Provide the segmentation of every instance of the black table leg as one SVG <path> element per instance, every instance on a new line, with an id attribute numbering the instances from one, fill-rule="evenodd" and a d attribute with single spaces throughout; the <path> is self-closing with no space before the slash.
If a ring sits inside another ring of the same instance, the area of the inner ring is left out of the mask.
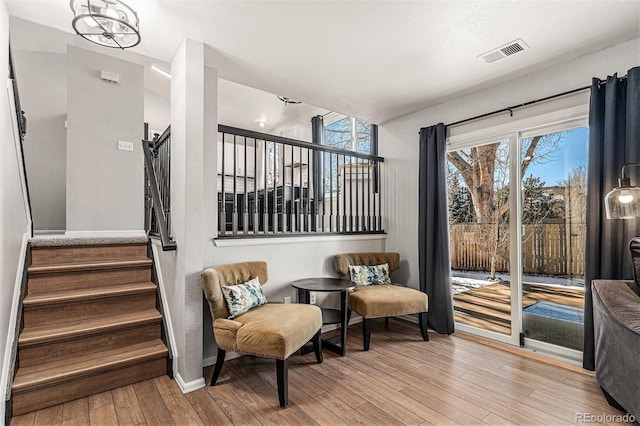
<path id="1" fill-rule="evenodd" d="M 347 310 L 348 312 L 347 305 L 347 291 L 341 291 L 341 351 L 341 355 L 344 356 L 346 355 L 346 343 L 347 333 L 348 319 Z"/>
<path id="2" fill-rule="evenodd" d="M 307 304 L 309 303 L 309 291 L 307 290 L 302 289 L 298 289 L 298 303 L 302 303 Z"/>

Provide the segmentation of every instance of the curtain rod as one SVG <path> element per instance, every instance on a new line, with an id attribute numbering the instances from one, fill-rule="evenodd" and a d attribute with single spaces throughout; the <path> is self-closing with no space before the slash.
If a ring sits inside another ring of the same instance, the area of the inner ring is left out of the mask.
<path id="1" fill-rule="evenodd" d="M 480 115 L 466 119 L 455 122 L 451 124 L 447 125 L 447 127 L 451 127 L 475 120 L 483 118 L 497 114 L 505 112 L 510 112 L 510 115 L 513 116 L 513 110 L 519 108 L 548 100 L 559 97 L 590 89 L 592 85 L 589 85 L 550 96 L 516 105 L 498 110 Z"/>

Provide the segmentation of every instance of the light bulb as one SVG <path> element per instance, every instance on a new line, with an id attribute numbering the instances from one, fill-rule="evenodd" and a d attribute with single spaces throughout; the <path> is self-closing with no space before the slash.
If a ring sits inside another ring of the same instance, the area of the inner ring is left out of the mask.
<path id="1" fill-rule="evenodd" d="M 626 192 L 627 193 L 622 193 L 618 196 L 618 200 L 620 203 L 627 204 L 633 201 L 634 198 L 633 195 Z"/>

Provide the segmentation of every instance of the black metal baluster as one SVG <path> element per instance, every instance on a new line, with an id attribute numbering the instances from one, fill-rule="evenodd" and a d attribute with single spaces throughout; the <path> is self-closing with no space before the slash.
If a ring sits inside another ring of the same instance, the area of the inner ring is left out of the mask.
<path id="1" fill-rule="evenodd" d="M 311 171 L 311 149 L 307 148 L 306 150 L 307 154 L 307 198 L 309 217 L 309 227 L 308 231 L 317 231 L 317 199 L 316 190 L 313 191 L 313 199 L 311 199 L 311 192 L 312 188 L 317 189 L 318 187 L 316 184 L 312 185 L 312 179 L 310 171 Z M 310 218 L 313 213 L 313 220 Z"/>
<path id="2" fill-rule="evenodd" d="M 302 177 L 302 147 L 299 147 L 299 168 L 298 173 L 299 177 L 297 210 L 296 219 L 298 232 L 304 232 L 304 200 L 302 184 L 303 184 Z M 292 155 L 295 148 L 292 145 Z"/>
<path id="3" fill-rule="evenodd" d="M 372 160 L 368 160 L 367 163 L 367 223 L 367 230 L 371 232 L 371 166 Z"/>
<path id="4" fill-rule="evenodd" d="M 287 214 L 290 226 L 291 232 L 295 232 L 296 217 L 295 194 L 294 172 L 295 168 L 294 147 L 292 146 L 288 146 L 291 148 L 290 175 L 291 194 L 289 203 L 285 201 L 285 207 Z"/>
<path id="5" fill-rule="evenodd" d="M 381 231 L 383 230 L 382 215 L 382 207 L 381 209 L 382 203 L 382 171 L 379 163 L 378 172 L 378 193 L 379 197 L 378 202 L 378 230 Z"/>
<path id="6" fill-rule="evenodd" d="M 269 165 L 268 144 L 266 138 L 264 141 L 264 180 L 262 201 L 262 209 L 263 223 L 262 230 L 265 235 L 268 231 L 268 220 L 269 222 L 268 213 L 268 173 Z"/>
<path id="7" fill-rule="evenodd" d="M 359 186 L 358 184 L 360 176 L 360 164 L 357 157 L 355 159 L 355 190 L 355 213 L 354 228 L 356 228 L 351 230 L 356 231 L 360 230 L 359 215 Z M 353 180 L 351 184 L 353 188 Z M 353 163 L 353 156 L 352 161 Z"/>
<path id="8" fill-rule="evenodd" d="M 273 224 L 272 233 L 278 233 L 277 202 L 277 187 L 278 173 L 277 174 L 278 167 L 278 155 L 277 143 L 273 143 L 273 177 L 272 200 L 272 226 Z"/>
<path id="9" fill-rule="evenodd" d="M 243 231 L 246 235 L 248 232 L 248 198 L 247 175 L 247 142 L 247 138 L 245 135 L 244 140 L 244 158 L 243 181 L 243 198 L 244 202 L 242 207 L 243 213 L 242 212 L 243 217 L 242 218 Z"/>
<path id="10" fill-rule="evenodd" d="M 353 204 L 353 158 L 350 154 L 349 159 L 349 232 L 353 232 L 354 227 Z M 357 190 L 357 185 L 356 188 Z"/>
<path id="11" fill-rule="evenodd" d="M 254 154 L 253 177 L 253 201 L 251 210 L 253 219 L 251 229 L 255 235 L 258 231 L 258 207 L 257 184 L 258 180 L 257 173 L 257 162 L 258 141 L 254 137 Z"/>
<path id="12" fill-rule="evenodd" d="M 364 159 L 360 159 L 360 165 L 359 174 L 361 181 L 361 186 L 362 192 L 361 190 L 362 198 L 361 196 L 362 206 L 360 220 L 360 225 L 359 230 L 361 231 L 366 230 L 366 225 L 365 202 L 365 193 L 366 195 L 365 186 L 365 177 L 364 168 L 366 164 Z"/>
<path id="13" fill-rule="evenodd" d="M 219 231 L 222 235 L 226 233 L 226 204 L 225 200 L 226 196 L 225 191 L 225 176 L 226 172 L 225 167 L 225 138 L 226 134 L 222 132 L 222 138 L 220 143 L 222 143 L 221 156 L 221 186 L 219 194 L 220 194 L 218 201 L 219 205 L 218 207 L 219 215 Z"/>
<path id="14" fill-rule="evenodd" d="M 282 203 L 280 208 L 278 212 L 280 217 L 282 218 L 282 233 L 285 233 L 289 230 L 293 230 L 293 224 L 288 228 L 288 221 L 286 207 L 287 207 L 286 198 L 287 198 L 286 193 L 286 147 L 288 146 L 283 143 L 281 144 L 282 160 L 282 172 L 281 170 L 282 178 Z M 293 191 L 293 180 L 291 184 Z"/>
<path id="15" fill-rule="evenodd" d="M 235 236 L 238 232 L 238 217 L 237 194 L 237 145 L 236 136 L 234 133 L 233 138 L 233 189 L 232 212 L 232 232 Z"/>
<path id="16" fill-rule="evenodd" d="M 329 152 L 329 194 L 331 198 L 329 200 L 329 232 L 333 232 L 333 153 Z M 327 204 L 327 193 L 325 190 L 324 206 L 328 205 Z M 323 218 L 322 216 L 323 222 L 324 227 L 324 207 L 322 210 Z M 336 168 L 336 179 L 338 179 L 338 172 Z M 338 188 L 337 189 L 338 185 L 336 185 L 336 193 Z"/>

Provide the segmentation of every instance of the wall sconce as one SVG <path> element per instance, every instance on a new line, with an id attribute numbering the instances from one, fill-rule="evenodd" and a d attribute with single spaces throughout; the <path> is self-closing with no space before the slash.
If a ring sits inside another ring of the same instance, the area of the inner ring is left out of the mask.
<path id="1" fill-rule="evenodd" d="M 635 166 L 640 166 L 640 163 L 627 163 L 622 168 L 619 180 L 619 185 L 606 195 L 605 202 L 606 215 L 608 219 L 633 219 L 640 216 L 640 188 L 631 185 L 630 178 L 627 177 L 627 168 Z"/>
<path id="2" fill-rule="evenodd" d="M 70 0 L 70 6 L 74 14 L 72 25 L 77 34 L 90 41 L 103 46 L 123 49 L 135 46 L 140 43 L 139 24 L 138 16 L 135 11 L 119 0 Z"/>

